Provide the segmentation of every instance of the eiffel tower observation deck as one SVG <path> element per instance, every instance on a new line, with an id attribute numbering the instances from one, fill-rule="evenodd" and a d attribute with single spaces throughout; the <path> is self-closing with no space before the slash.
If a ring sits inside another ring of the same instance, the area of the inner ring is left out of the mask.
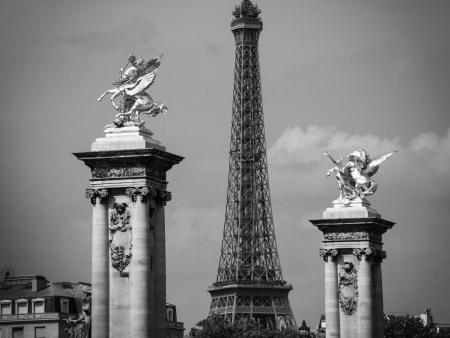
<path id="1" fill-rule="evenodd" d="M 270 196 L 264 128 L 258 48 L 258 39 L 263 26 L 259 8 L 249 0 L 244 0 L 234 9 L 231 27 L 236 43 L 233 100 L 227 200 L 222 244 L 216 282 L 208 290 L 212 298 L 209 315 L 217 314 L 225 316 L 233 322 L 242 319 L 252 319 L 267 328 L 297 328 L 288 299 L 288 293 L 293 289 L 283 278 L 276 242 Z"/>

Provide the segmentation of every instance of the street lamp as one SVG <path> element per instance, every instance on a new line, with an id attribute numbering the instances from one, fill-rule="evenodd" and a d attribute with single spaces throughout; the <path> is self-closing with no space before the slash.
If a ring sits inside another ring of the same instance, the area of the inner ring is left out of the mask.
<path id="1" fill-rule="evenodd" d="M 305 320 L 303 320 L 302 323 L 301 327 L 299 329 L 300 337 L 304 337 L 306 338 L 310 337 L 310 329 L 306 324 Z"/>

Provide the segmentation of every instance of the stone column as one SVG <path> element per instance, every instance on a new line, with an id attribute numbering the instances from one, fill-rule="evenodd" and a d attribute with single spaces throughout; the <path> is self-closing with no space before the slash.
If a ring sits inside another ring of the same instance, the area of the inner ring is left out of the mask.
<path id="1" fill-rule="evenodd" d="M 154 215 L 154 235 L 153 262 L 153 268 L 152 272 L 154 279 L 154 308 L 155 314 L 154 318 L 156 322 L 155 325 L 155 337 L 164 337 L 166 334 L 166 316 L 166 261 L 165 218 L 165 206 L 167 202 L 171 200 L 171 193 L 167 191 L 159 191 L 159 195 L 153 211 Z"/>
<path id="2" fill-rule="evenodd" d="M 375 338 L 384 338 L 384 327 L 383 322 L 384 318 L 383 301 L 382 275 L 382 269 L 381 267 L 382 259 L 385 258 L 386 254 L 383 250 L 381 256 L 376 259 L 373 267 L 374 283 L 374 308 L 373 306 L 374 311 L 375 329 Z"/>
<path id="3" fill-rule="evenodd" d="M 93 207 L 92 230 L 92 326 L 92 337 L 101 338 L 109 338 L 109 243 L 108 212 L 108 191 L 105 189 L 86 189 L 86 197 L 91 199 Z"/>
<path id="4" fill-rule="evenodd" d="M 360 251 L 355 250 L 357 256 L 360 261 L 358 273 L 358 289 L 359 295 L 357 315 L 358 313 L 358 338 L 373 338 L 373 314 L 372 303 L 373 299 L 372 290 L 372 275 L 371 258 L 372 250 L 367 248 Z"/>
<path id="5" fill-rule="evenodd" d="M 130 337 L 137 338 L 148 338 L 154 336 L 150 329 L 152 327 L 150 310 L 152 302 L 152 286 L 150 282 L 150 223 L 148 199 L 150 194 L 153 190 L 146 186 L 143 187 L 126 189 L 126 194 L 131 197 L 133 202 L 132 227 L 132 256 L 130 266 L 130 278 L 131 328 Z"/>
<path id="6" fill-rule="evenodd" d="M 325 307 L 326 329 L 326 336 L 332 338 L 339 338 L 340 336 L 339 306 L 338 293 L 337 266 L 336 257 L 338 253 L 337 249 L 329 250 L 321 249 L 320 254 L 325 262 Z"/>

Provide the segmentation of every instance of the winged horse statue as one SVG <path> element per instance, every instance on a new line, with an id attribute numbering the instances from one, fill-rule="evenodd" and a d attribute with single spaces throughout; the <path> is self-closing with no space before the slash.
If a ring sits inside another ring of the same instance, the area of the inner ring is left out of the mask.
<path id="1" fill-rule="evenodd" d="M 150 95 L 146 91 L 154 82 L 161 62 L 161 58 L 155 58 L 146 62 L 141 57 L 137 57 L 131 54 L 126 65 L 120 69 L 120 78 L 117 82 L 113 83 L 116 87 L 105 91 L 97 100 L 100 102 L 106 95 L 110 95 L 111 102 L 114 108 L 119 111 L 114 121 L 115 127 L 121 127 L 125 125 L 137 125 L 139 126 L 145 123 L 140 120 L 140 114 L 144 113 L 151 116 L 155 116 L 161 113 L 166 113 L 168 109 L 164 104 L 154 101 Z M 118 105 L 115 100 L 120 97 L 121 101 Z"/>
<path id="2" fill-rule="evenodd" d="M 327 172 L 327 176 L 329 176 L 333 173 L 335 173 L 340 192 L 339 199 L 345 199 L 349 201 L 358 197 L 363 198 L 366 196 L 374 194 L 377 189 L 378 185 L 371 177 L 376 174 L 381 164 L 388 158 L 398 151 L 391 151 L 372 160 L 364 149 L 359 148 L 346 156 L 335 159 L 327 152 L 323 153 L 336 165 Z"/>

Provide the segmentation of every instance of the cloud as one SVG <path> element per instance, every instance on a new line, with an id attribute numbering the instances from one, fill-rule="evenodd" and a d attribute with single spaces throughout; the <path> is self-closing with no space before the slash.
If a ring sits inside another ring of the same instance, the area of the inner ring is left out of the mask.
<path id="1" fill-rule="evenodd" d="M 268 156 L 273 166 L 284 166 L 294 164 L 308 164 L 318 162 L 323 156 L 323 152 L 327 150 L 331 151 L 335 150 L 344 151 L 349 151 L 359 146 L 364 148 L 370 153 L 378 154 L 402 148 L 398 138 L 389 139 L 370 134 L 364 135 L 350 135 L 349 133 L 337 130 L 335 127 L 310 125 L 305 131 L 300 127 L 296 126 L 288 129 L 279 137 L 268 151 Z"/>
<path id="2" fill-rule="evenodd" d="M 427 156 L 428 160 L 425 163 L 439 172 L 444 173 L 449 173 L 450 169 L 450 127 L 445 136 L 441 137 L 433 133 L 424 133 L 419 135 L 412 140 L 409 146 L 411 150 L 419 153 L 423 156 Z"/>
<path id="3" fill-rule="evenodd" d="M 371 134 L 363 135 L 352 135 L 334 127 L 310 125 L 306 129 L 296 126 L 287 129 L 268 150 L 269 163 L 275 167 L 295 166 L 313 164 L 318 163 L 323 157 L 323 152 L 327 150 L 338 155 L 344 154 L 358 147 L 366 149 L 368 153 L 374 156 L 394 150 L 399 150 L 410 160 L 441 173 L 450 173 L 450 127 L 444 136 L 440 136 L 434 133 L 422 133 L 412 139 L 409 145 L 402 145 L 398 137 L 386 138 Z"/>

